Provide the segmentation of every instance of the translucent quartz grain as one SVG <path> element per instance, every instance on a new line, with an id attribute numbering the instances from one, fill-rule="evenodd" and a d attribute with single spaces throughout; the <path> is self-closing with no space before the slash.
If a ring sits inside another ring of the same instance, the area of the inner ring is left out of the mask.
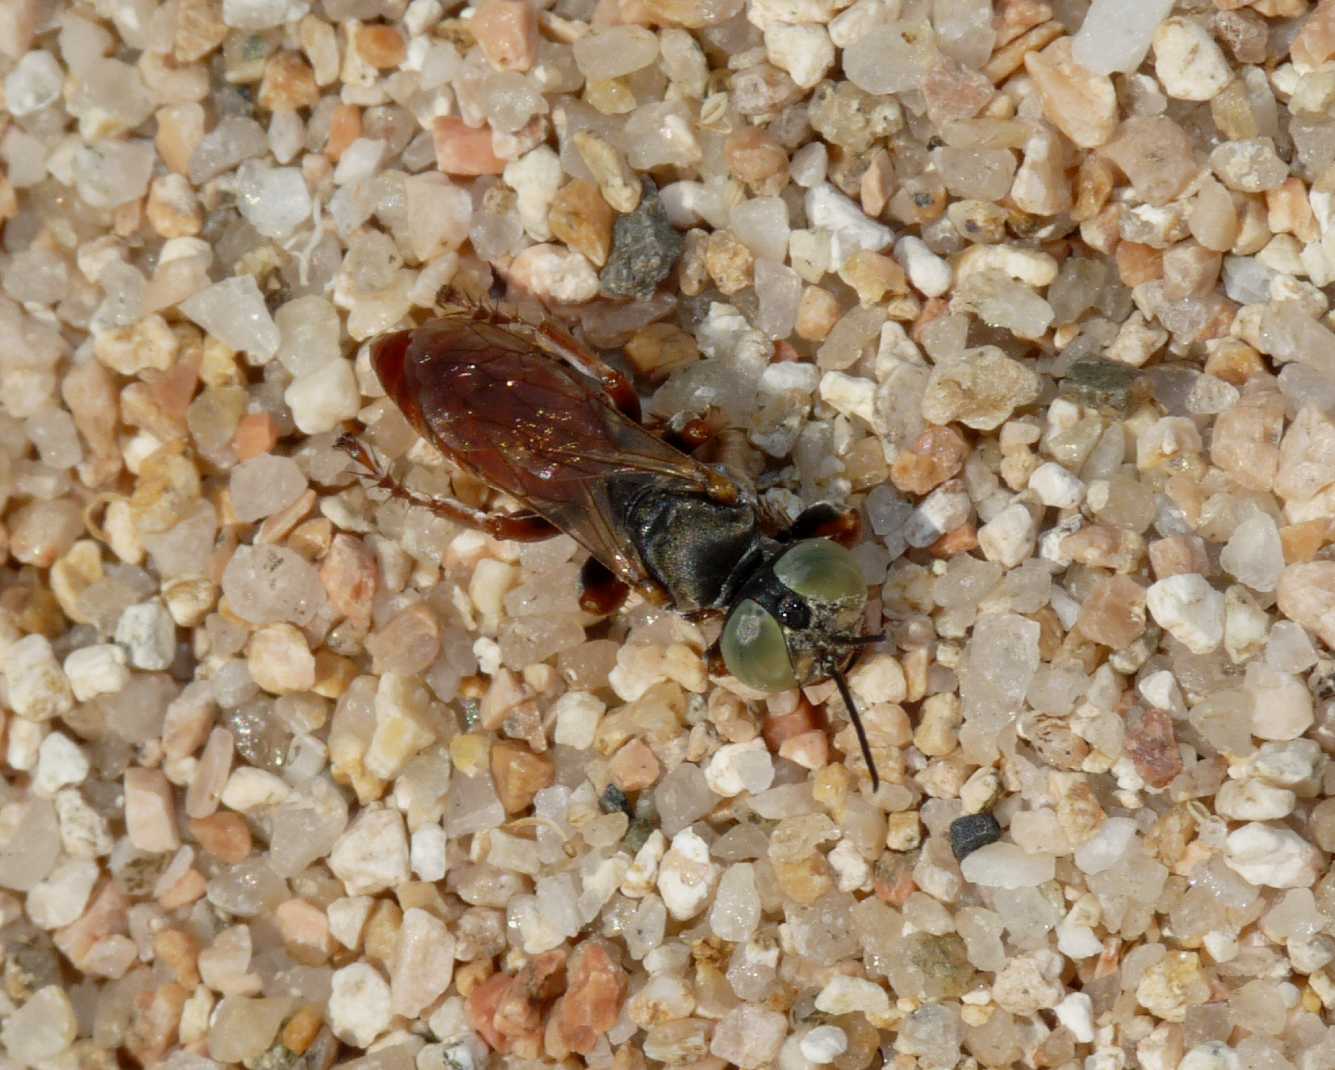
<path id="1" fill-rule="evenodd" d="M 16 815 L 7 842 L 0 846 L 0 886 L 17 891 L 26 891 L 49 874 L 59 854 L 60 842 L 56 821 L 56 813 L 49 801 L 33 798 Z"/>
<path id="2" fill-rule="evenodd" d="M 1092 71 L 1105 74 L 1134 71 L 1149 52 L 1155 31 L 1174 6 L 1172 0 L 1094 0 L 1073 40 L 1073 53 L 1075 60 Z"/>
<path id="3" fill-rule="evenodd" d="M 1007 888 L 1035 886 L 1052 877 L 1054 870 L 1053 858 L 1049 855 L 1029 855 L 1011 843 L 997 842 L 973 851 L 960 866 L 965 878 L 983 886 Z"/>
<path id="4" fill-rule="evenodd" d="M 844 60 L 845 71 L 850 81 L 868 93 L 879 94 L 898 93 L 920 87 L 932 58 L 932 33 L 925 24 L 896 22 L 882 25 L 856 39 L 845 51 Z"/>
<path id="5" fill-rule="evenodd" d="M 243 547 L 232 557 L 222 577 L 222 587 L 234 609 L 244 619 L 256 624 L 287 620 L 297 623 L 308 622 L 324 602 L 324 592 L 315 569 L 292 550 L 276 546 Z"/>
<path id="6" fill-rule="evenodd" d="M 77 1023 L 68 995 L 56 985 L 50 985 L 37 992 L 19 1009 L 9 1016 L 0 1029 L 0 1037 L 11 1057 L 29 1062 L 39 1062 L 56 1056 L 66 1048 L 76 1035 Z"/>
<path id="7" fill-rule="evenodd" d="M 267 454 L 236 466 L 232 472 L 229 485 L 233 508 L 241 521 L 248 522 L 264 518 L 280 511 L 297 500 L 306 488 L 306 479 L 295 462 L 289 458 Z"/>
<path id="8" fill-rule="evenodd" d="M 615 26 L 579 38 L 574 45 L 574 60 L 587 79 L 600 81 L 621 77 L 642 69 L 654 61 L 658 53 L 658 41 L 654 34 L 638 26 Z"/>
<path id="9" fill-rule="evenodd" d="M 709 917 L 710 925 L 717 937 L 735 942 L 744 942 L 750 937 L 759 921 L 761 905 L 755 885 L 752 865 L 743 862 L 730 867 L 721 878 Z"/>

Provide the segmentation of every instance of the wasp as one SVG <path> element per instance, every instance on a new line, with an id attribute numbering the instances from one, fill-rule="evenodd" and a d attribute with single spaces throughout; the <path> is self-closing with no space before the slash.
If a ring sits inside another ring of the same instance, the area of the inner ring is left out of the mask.
<path id="1" fill-rule="evenodd" d="M 564 531 L 590 553 L 581 573 L 581 606 L 592 613 L 611 614 L 632 590 L 652 604 L 671 608 L 693 619 L 723 615 L 722 631 L 712 653 L 740 683 L 769 694 L 833 678 L 848 711 L 875 789 L 880 779 L 845 674 L 860 649 L 884 637 L 862 635 L 868 584 L 848 547 L 861 530 L 855 513 L 824 504 L 809 507 L 785 528 L 769 523 L 748 483 L 719 465 L 707 464 L 685 451 L 700 444 L 700 428 L 657 435 L 642 423 L 639 397 L 631 381 L 549 320 L 534 325 L 484 306 L 450 303 L 439 318 L 374 339 L 369 357 L 385 391 L 416 431 L 459 468 L 520 503 L 521 513 L 488 513 L 451 499 L 419 496 L 399 483 L 360 441 L 346 433 L 337 443 L 364 469 L 368 478 L 400 499 L 503 540 L 538 540 Z"/>

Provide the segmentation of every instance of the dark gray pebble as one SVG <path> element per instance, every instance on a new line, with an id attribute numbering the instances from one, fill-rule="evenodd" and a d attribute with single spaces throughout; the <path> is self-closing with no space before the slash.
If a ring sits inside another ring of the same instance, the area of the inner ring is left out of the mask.
<path id="1" fill-rule="evenodd" d="M 962 816 L 951 823 L 949 833 L 952 851 L 957 860 L 961 861 L 975 850 L 998 840 L 1001 834 L 1001 829 L 995 817 L 989 812 Z"/>
<path id="2" fill-rule="evenodd" d="M 628 817 L 634 817 L 627 795 L 616 784 L 608 784 L 600 800 L 600 806 L 605 813 L 620 811 L 626 813 Z"/>
<path id="3" fill-rule="evenodd" d="M 1086 357 L 1072 363 L 1060 385 L 1061 396 L 1091 408 L 1106 412 L 1122 415 L 1129 411 L 1138 397 L 1146 392 L 1142 374 L 1138 369 L 1116 361 L 1099 357 Z"/>
<path id="4" fill-rule="evenodd" d="M 684 237 L 671 225 L 652 180 L 644 179 L 641 201 L 635 210 L 618 218 L 614 226 L 612 250 L 608 261 L 600 275 L 601 292 L 607 296 L 647 299 L 653 296 L 659 284 L 669 276 L 684 249 Z"/>

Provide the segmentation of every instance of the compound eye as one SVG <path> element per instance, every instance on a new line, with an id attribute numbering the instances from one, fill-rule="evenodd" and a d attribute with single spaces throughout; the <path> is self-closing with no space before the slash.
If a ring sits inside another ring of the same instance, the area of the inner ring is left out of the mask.
<path id="1" fill-rule="evenodd" d="M 720 651 L 729 672 L 745 685 L 764 692 L 783 691 L 798 686 L 781 625 L 775 617 L 753 600 L 747 599 L 738 603 L 729 614 L 720 637 Z"/>
<path id="2" fill-rule="evenodd" d="M 776 577 L 792 591 L 806 599 L 822 603 L 851 606 L 865 604 L 867 584 L 861 570 L 852 554 L 839 544 L 826 539 L 811 539 L 798 542 L 780 556 L 773 566 Z"/>

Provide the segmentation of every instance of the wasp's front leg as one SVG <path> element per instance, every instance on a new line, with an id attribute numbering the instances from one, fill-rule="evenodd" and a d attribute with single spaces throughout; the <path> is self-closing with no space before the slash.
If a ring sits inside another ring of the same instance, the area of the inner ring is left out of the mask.
<path id="1" fill-rule="evenodd" d="M 817 503 L 804 510 L 787 529 L 778 535 L 779 541 L 790 542 L 812 538 L 828 538 L 846 547 L 853 547 L 861 540 L 862 524 L 860 515 L 856 509 L 840 509 L 828 503 Z"/>

